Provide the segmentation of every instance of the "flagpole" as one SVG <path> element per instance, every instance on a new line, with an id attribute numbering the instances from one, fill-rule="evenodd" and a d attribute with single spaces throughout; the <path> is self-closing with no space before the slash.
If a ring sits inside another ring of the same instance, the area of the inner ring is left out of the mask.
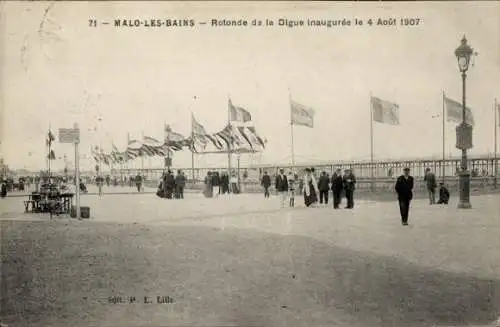
<path id="1" fill-rule="evenodd" d="M 289 104 L 290 118 L 290 122 L 291 142 L 291 153 L 292 169 L 295 170 L 295 163 L 294 144 L 294 135 L 292 111 L 292 98 L 290 88 L 288 89 L 289 97 Z"/>
<path id="2" fill-rule="evenodd" d="M 230 179 L 231 177 L 231 160 L 232 158 L 231 153 L 232 149 L 231 148 L 232 143 L 232 139 L 231 137 L 228 143 L 228 175 Z M 230 132 L 232 132 L 231 125 L 231 113 L 229 103 L 231 100 L 229 93 L 228 96 L 228 125 Z"/>
<path id="3" fill-rule="evenodd" d="M 498 111 L 499 111 L 497 99 L 495 97 L 494 102 L 494 188 L 497 188 L 498 161 L 497 156 L 497 137 L 498 139 L 497 131 L 499 126 L 498 125 Z"/>
<path id="4" fill-rule="evenodd" d="M 371 190 L 373 193 L 374 189 L 374 159 L 374 133 L 373 112 L 373 96 L 371 92 L 370 93 L 370 144 L 370 162 L 371 170 L 370 168 L 371 182 Z"/>
<path id="5" fill-rule="evenodd" d="M 446 150 L 446 134 L 445 132 L 446 128 L 446 124 L 445 99 L 445 93 L 443 89 L 442 94 L 442 164 L 441 168 L 442 172 L 442 181 L 444 184 L 445 180 L 445 170 Z"/>
<path id="6" fill-rule="evenodd" d="M 191 161 L 192 175 L 192 179 L 193 185 L 195 182 L 195 166 L 194 147 L 194 135 L 193 122 L 193 118 L 194 116 L 192 110 L 191 112 L 191 140 L 192 144 L 191 153 Z"/>
<path id="7" fill-rule="evenodd" d="M 144 152 L 142 149 L 141 154 L 141 175 L 145 174 L 144 173 Z M 142 130 L 141 134 L 142 138 L 141 145 L 141 149 L 144 143 L 144 133 Z"/>
<path id="8" fill-rule="evenodd" d="M 125 156 L 126 166 L 127 174 L 130 174 L 129 170 L 130 168 L 130 159 L 127 150 L 129 146 L 130 142 L 130 132 L 127 132 L 127 143 L 125 152 Z M 125 183 L 126 183 L 128 178 L 126 175 L 126 179 Z"/>
<path id="9" fill-rule="evenodd" d="M 51 135 L 52 135 L 51 130 L 51 125 L 49 122 L 49 128 L 48 141 L 49 139 L 48 146 L 47 166 L 48 176 L 49 180 L 48 183 L 51 184 L 51 146 L 52 142 Z"/>
<path id="10" fill-rule="evenodd" d="M 170 148 L 169 144 L 170 140 L 170 128 L 171 127 L 167 126 L 166 121 L 164 121 L 164 131 L 165 135 L 164 135 L 166 143 L 166 157 L 167 159 L 164 166 L 168 169 L 166 170 L 170 170 L 171 165 L 170 162 Z"/>

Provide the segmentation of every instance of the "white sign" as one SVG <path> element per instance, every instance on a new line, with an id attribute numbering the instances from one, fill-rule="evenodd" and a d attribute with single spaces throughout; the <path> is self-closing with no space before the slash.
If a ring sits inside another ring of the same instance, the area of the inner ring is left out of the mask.
<path id="1" fill-rule="evenodd" d="M 79 141 L 80 136 L 80 132 L 79 128 L 60 128 L 59 131 L 59 142 L 62 143 L 74 143 Z"/>

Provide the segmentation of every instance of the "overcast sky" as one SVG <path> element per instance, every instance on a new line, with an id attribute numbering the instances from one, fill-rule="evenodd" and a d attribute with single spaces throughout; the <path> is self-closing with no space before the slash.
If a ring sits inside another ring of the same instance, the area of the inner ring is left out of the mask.
<path id="1" fill-rule="evenodd" d="M 370 94 L 400 105 L 401 126 L 374 124 L 374 159 L 442 156 L 441 119 L 432 117 L 442 112 L 442 90 L 451 98 L 461 101 L 461 81 L 454 52 L 464 34 L 478 54 L 468 74 L 467 103 L 474 111 L 475 121 L 473 154 L 493 153 L 494 97 L 500 98 L 500 2 L 340 3 L 245 3 L 81 2 L 54 3 L 8 1 L 0 4 L 2 14 L 0 24 L 2 60 L 1 106 L 2 112 L 2 155 L 11 167 L 37 169 L 45 167 L 45 134 L 49 128 L 71 127 L 78 120 L 82 130 L 81 152 L 88 155 L 91 145 L 101 144 L 105 150 L 110 150 L 113 141 L 120 149 L 126 146 L 127 132 L 135 139 L 143 134 L 162 139 L 164 120 L 177 132 L 189 134 L 191 110 L 209 132 L 218 132 L 227 122 L 227 102 L 229 94 L 234 104 L 249 109 L 259 134 L 268 140 L 267 149 L 259 156 L 241 158 L 245 162 L 290 163 L 289 88 L 294 100 L 316 109 L 315 128 L 294 127 L 296 162 L 370 158 Z M 356 27 L 217 27 L 197 23 L 213 19 L 254 19 L 260 20 L 286 18 L 295 20 L 320 19 L 362 19 L 366 24 Z M 195 19 L 196 27 L 120 28 L 112 26 L 116 18 L 133 19 Z M 388 18 L 420 18 L 419 26 L 368 26 L 367 19 Z M 195 159 L 200 166 L 226 165 L 226 155 L 211 155 Z M 453 123 L 446 123 L 447 155 L 457 155 Z M 187 150 L 175 155 L 174 166 L 191 167 L 191 156 Z M 72 145 L 54 143 L 56 156 L 67 155 L 73 161 Z M 98 27 L 89 27 L 89 19 L 97 19 Z M 160 168 L 162 159 L 153 159 L 151 164 Z M 82 169 L 91 166 L 90 160 L 83 159 Z M 53 165 L 63 167 L 63 161 L 59 160 Z M 111 25 L 100 25 L 103 20 Z"/>

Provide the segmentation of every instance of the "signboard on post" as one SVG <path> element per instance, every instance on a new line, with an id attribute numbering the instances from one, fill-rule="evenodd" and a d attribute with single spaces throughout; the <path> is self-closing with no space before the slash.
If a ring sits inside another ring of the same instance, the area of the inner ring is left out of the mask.
<path id="1" fill-rule="evenodd" d="M 60 128 L 59 131 L 59 143 L 72 143 L 79 142 L 80 135 L 80 131 L 77 125 L 73 128 Z"/>
<path id="2" fill-rule="evenodd" d="M 462 150 L 469 150 L 473 148 L 472 137 L 472 133 L 473 129 L 472 126 L 466 123 L 461 123 L 460 125 L 456 127 L 456 148 Z"/>
<path id="3" fill-rule="evenodd" d="M 80 131 L 78 126 L 75 122 L 73 128 L 59 128 L 59 143 L 70 143 L 74 144 L 75 152 L 75 197 L 76 217 L 81 220 L 80 205 L 80 192 L 79 159 L 79 152 L 78 147 L 80 139 Z"/>

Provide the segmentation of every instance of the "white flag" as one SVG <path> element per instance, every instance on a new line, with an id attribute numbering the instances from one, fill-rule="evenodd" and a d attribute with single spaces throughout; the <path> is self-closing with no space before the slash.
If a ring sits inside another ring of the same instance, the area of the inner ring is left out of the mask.
<path id="1" fill-rule="evenodd" d="M 291 125 L 299 125 L 306 126 L 312 128 L 314 127 L 314 120 L 315 110 L 292 100 L 291 103 Z"/>
<path id="2" fill-rule="evenodd" d="M 372 97 L 371 102 L 372 109 L 373 115 L 373 121 L 386 124 L 395 125 L 400 125 L 399 112 L 399 105 L 395 103 L 389 102 L 376 97 Z"/>
<path id="3" fill-rule="evenodd" d="M 444 98 L 447 116 L 447 121 L 458 123 L 461 123 L 463 119 L 463 105 L 457 101 L 453 100 L 446 97 Z M 473 127 L 475 123 L 471 108 L 466 107 L 466 122 Z"/>

